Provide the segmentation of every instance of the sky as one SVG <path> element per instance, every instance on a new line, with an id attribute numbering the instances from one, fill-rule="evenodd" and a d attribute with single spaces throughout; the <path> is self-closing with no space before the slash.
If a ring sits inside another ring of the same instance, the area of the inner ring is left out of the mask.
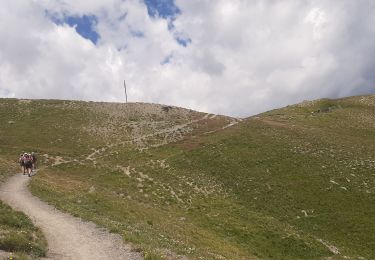
<path id="1" fill-rule="evenodd" d="M 151 102 L 179 106 L 210 113 L 244 117 L 302 101 L 328 97 L 332 98 L 375 93 L 375 1 L 371 0 L 194 0 L 31 0 L 2 0 L 0 12 L 0 98 L 63 99 L 124 102 L 123 80 L 126 80 L 129 102 Z"/>

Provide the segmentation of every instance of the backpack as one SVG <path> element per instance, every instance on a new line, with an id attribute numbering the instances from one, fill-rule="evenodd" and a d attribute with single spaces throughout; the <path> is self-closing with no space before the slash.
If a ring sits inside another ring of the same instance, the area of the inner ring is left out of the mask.
<path id="1" fill-rule="evenodd" d="M 25 156 L 23 160 L 24 160 L 24 164 L 30 163 L 31 161 L 31 156 Z"/>

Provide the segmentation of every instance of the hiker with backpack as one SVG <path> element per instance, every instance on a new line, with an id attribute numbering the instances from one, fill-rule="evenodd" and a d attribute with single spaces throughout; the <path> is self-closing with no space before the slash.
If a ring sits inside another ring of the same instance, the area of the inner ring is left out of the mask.
<path id="1" fill-rule="evenodd" d="M 25 169 L 23 160 L 24 154 L 20 154 L 19 161 L 19 163 L 21 167 L 21 169 L 24 175 L 25 175 L 26 171 L 26 167 Z"/>
<path id="2" fill-rule="evenodd" d="M 32 170 L 33 166 L 32 155 L 30 154 L 26 154 L 23 158 L 23 162 L 24 166 L 26 169 L 26 171 L 29 177 L 31 177 Z"/>
<path id="3" fill-rule="evenodd" d="M 32 152 L 31 154 L 33 167 L 31 168 L 34 170 L 38 169 L 37 168 L 37 157 L 36 153 Z"/>

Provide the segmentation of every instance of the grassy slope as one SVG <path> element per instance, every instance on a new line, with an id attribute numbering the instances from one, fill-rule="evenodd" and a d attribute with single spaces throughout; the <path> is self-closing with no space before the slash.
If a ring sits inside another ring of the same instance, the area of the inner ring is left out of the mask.
<path id="1" fill-rule="evenodd" d="M 375 139 L 375 96 L 336 100 L 321 100 L 272 111 L 248 119 L 235 126 L 209 134 L 204 134 L 228 124 L 230 119 L 222 117 L 201 120 L 168 134 L 159 131 L 171 126 L 202 118 L 202 114 L 190 112 L 181 117 L 176 115 L 133 112 L 126 115 L 117 115 L 110 112 L 111 108 L 98 110 L 96 104 L 53 101 L 38 101 L 23 103 L 13 100 L 2 101 L 0 107 L 3 111 L 18 110 L 11 114 L 3 113 L 3 122 L 13 121 L 17 123 L 0 126 L 1 139 L 0 155 L 4 157 L 25 148 L 37 147 L 40 153 L 49 153 L 43 160 L 46 167 L 32 183 L 32 192 L 64 210 L 93 221 L 123 235 L 128 240 L 141 247 L 148 253 L 176 258 L 178 254 L 194 258 L 229 258 L 233 259 L 264 258 L 287 258 L 364 257 L 370 259 L 375 257 L 374 219 Z M 20 123 L 20 112 L 25 105 L 32 112 L 30 117 Z M 145 135 L 153 132 L 161 134 L 128 143 L 138 134 Z M 70 162 L 52 166 L 57 155 Z M 86 160 L 93 148 L 104 149 Z M 164 144 L 166 139 L 168 144 L 151 148 L 151 144 Z M 25 136 L 21 129 L 31 129 Z M 336 248 L 340 253 L 334 256 Z M 158 124 L 149 125 L 151 121 Z"/>

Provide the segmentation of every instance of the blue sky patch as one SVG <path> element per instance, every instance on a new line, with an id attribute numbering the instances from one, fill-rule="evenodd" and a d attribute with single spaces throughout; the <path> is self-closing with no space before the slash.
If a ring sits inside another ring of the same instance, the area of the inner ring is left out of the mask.
<path id="1" fill-rule="evenodd" d="M 181 14 L 181 10 L 175 5 L 175 0 L 144 0 L 145 5 L 146 4 L 149 16 L 154 17 L 160 17 L 168 20 L 168 27 L 169 31 L 173 31 L 174 27 L 173 23 L 176 18 L 177 15 Z M 188 47 L 186 46 L 191 43 L 191 39 L 187 38 L 177 37 L 175 37 L 175 39 L 178 43 L 179 44 L 184 47 Z M 165 64 L 164 61 L 161 63 Z"/>
<path id="2" fill-rule="evenodd" d="M 175 1 L 173 0 L 144 0 L 145 3 L 147 7 L 148 13 L 151 17 L 156 17 L 158 16 L 166 19 L 175 17 L 177 15 L 181 12 L 179 8 L 175 5 Z"/>
<path id="3" fill-rule="evenodd" d="M 95 44 L 96 44 L 100 37 L 100 35 L 95 31 L 95 27 L 98 21 L 97 17 L 93 15 L 73 16 L 63 15 L 65 16 L 61 17 L 51 14 L 47 11 L 46 10 L 46 14 L 55 24 L 59 25 L 63 24 L 67 24 L 70 26 L 75 27 L 76 32 L 82 36 L 84 38 L 89 40 Z"/>
<path id="4" fill-rule="evenodd" d="M 78 34 L 79 34 L 83 37 L 91 41 L 92 41 L 95 45 L 100 37 L 99 34 L 95 31 L 93 27 L 97 24 L 97 19 L 95 16 L 91 15 L 89 16 L 85 15 L 80 17 L 76 16 L 69 16 L 65 17 L 64 22 L 70 25 L 71 26 L 75 26 L 75 28 Z"/>
<path id="5" fill-rule="evenodd" d="M 188 47 L 186 46 L 192 42 L 191 39 L 188 38 L 186 39 L 178 37 L 175 38 L 178 43 L 184 47 Z"/>

